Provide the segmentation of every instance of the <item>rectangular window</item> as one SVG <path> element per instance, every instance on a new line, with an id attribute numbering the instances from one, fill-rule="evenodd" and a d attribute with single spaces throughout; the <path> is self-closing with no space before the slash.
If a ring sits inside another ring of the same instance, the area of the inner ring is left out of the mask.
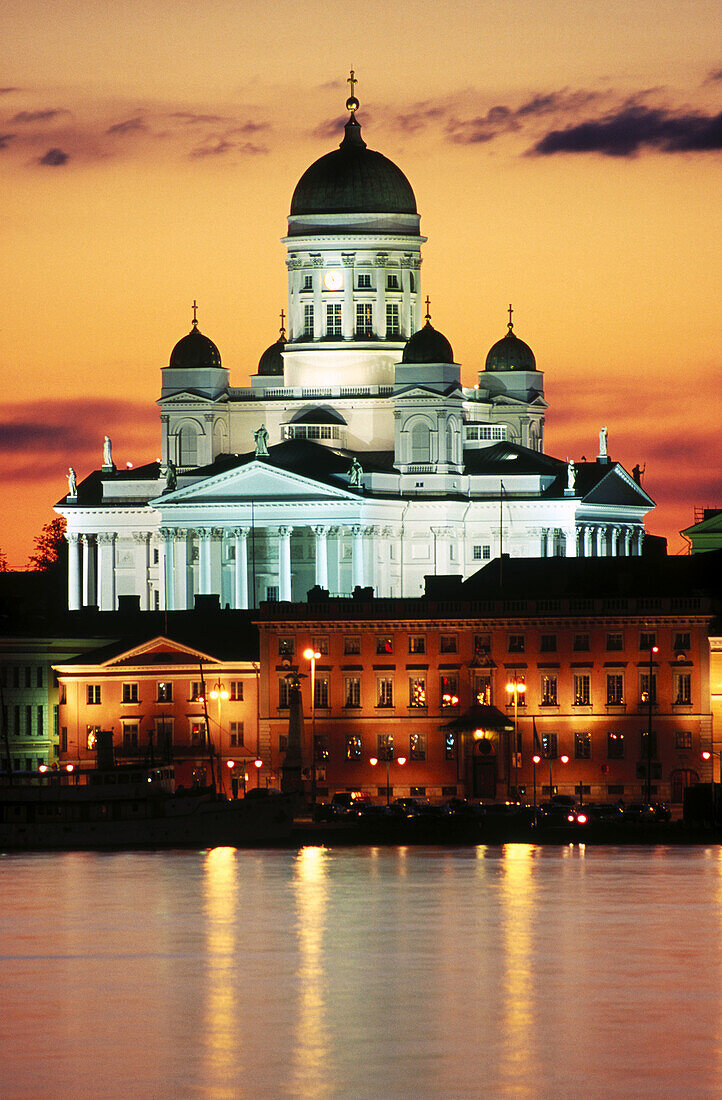
<path id="1" fill-rule="evenodd" d="M 243 747 L 244 743 L 244 723 L 241 721 L 230 722 L 230 747 Z"/>
<path id="2" fill-rule="evenodd" d="M 306 337 L 314 337 L 314 306 L 311 304 L 305 304 L 303 314 L 303 335 Z"/>
<path id="3" fill-rule="evenodd" d="M 172 682 L 165 681 L 157 682 L 157 701 L 161 703 L 172 702 L 173 700 L 173 686 Z"/>
<path id="4" fill-rule="evenodd" d="M 362 753 L 362 744 L 360 736 L 349 736 L 346 740 L 346 759 L 352 761 L 357 761 L 361 759 Z"/>
<path id="5" fill-rule="evenodd" d="M 231 681 L 230 686 L 230 701 L 243 701 L 244 697 L 244 685 L 243 681 Z"/>
<path id="6" fill-rule="evenodd" d="M 691 637 L 689 632 L 677 632 L 674 636 L 673 650 L 678 651 L 688 651 L 691 646 Z"/>
<path id="7" fill-rule="evenodd" d="M 314 683 L 314 707 L 317 709 L 325 709 L 329 707 L 329 680 L 328 676 L 317 676 Z"/>
<path id="8" fill-rule="evenodd" d="M 326 634 L 325 636 L 317 636 L 312 639 L 312 644 L 315 652 L 323 656 L 329 656 L 329 638 Z"/>
<path id="9" fill-rule="evenodd" d="M 557 690 L 557 676 L 550 674 L 543 674 L 541 684 L 541 706 L 556 706 L 558 703 Z"/>
<path id="10" fill-rule="evenodd" d="M 42 705 L 36 705 L 36 730 L 37 736 L 42 737 L 44 733 L 44 709 Z"/>
<path id="11" fill-rule="evenodd" d="M 376 640 L 376 654 L 393 654 L 393 638 L 386 636 L 379 636 Z"/>
<path id="12" fill-rule="evenodd" d="M 674 705 L 687 705 L 691 704 L 691 674 L 687 673 L 675 673 L 674 678 Z"/>
<path id="13" fill-rule="evenodd" d="M 557 636 L 554 634 L 542 634 L 540 640 L 540 651 L 546 653 L 557 652 Z"/>
<path id="14" fill-rule="evenodd" d="M 340 302 L 326 303 L 326 332 L 327 336 L 342 336 L 342 307 Z"/>
<path id="15" fill-rule="evenodd" d="M 650 702 L 653 704 L 656 703 L 656 674 L 652 672 L 651 679 L 649 673 L 640 673 L 639 681 L 640 691 L 640 702 L 646 704 Z"/>
<path id="16" fill-rule="evenodd" d="M 622 705 L 624 702 L 624 679 L 623 674 L 617 673 L 608 673 L 606 677 L 606 699 L 607 705 Z"/>
<path id="17" fill-rule="evenodd" d="M 410 759 L 413 761 L 426 761 L 426 739 L 425 734 L 415 733 L 410 735 Z"/>
<path id="18" fill-rule="evenodd" d="M 37 666 L 36 671 L 36 687 L 41 688 L 43 687 L 43 666 Z"/>
<path id="19" fill-rule="evenodd" d="M 356 333 L 360 336 L 369 336 L 373 335 L 373 311 L 371 303 L 356 303 Z"/>
<path id="20" fill-rule="evenodd" d="M 343 651 L 344 655 L 359 655 L 361 652 L 361 640 L 359 636 L 348 636 L 344 638 L 343 645 Z"/>
<path id="21" fill-rule="evenodd" d="M 394 760 L 394 734 L 377 734 L 377 756 L 380 761 Z"/>
<path id="22" fill-rule="evenodd" d="M 409 707 L 416 708 L 421 708 L 426 706 L 426 680 L 425 676 L 413 676 L 409 678 Z"/>
<path id="23" fill-rule="evenodd" d="M 648 734 L 646 731 L 641 734 L 640 755 L 640 759 L 646 760 L 650 751 L 649 747 L 650 743 Z M 652 731 L 651 738 L 651 755 L 653 758 L 657 756 L 657 736 L 656 731 Z"/>
<path id="24" fill-rule="evenodd" d="M 456 735 L 451 731 L 446 731 L 444 741 L 444 754 L 445 760 L 456 760 Z"/>
<path id="25" fill-rule="evenodd" d="M 574 681 L 573 701 L 575 706 L 586 706 L 590 705 L 590 685 L 591 677 L 587 674 L 574 674 Z"/>
<path id="26" fill-rule="evenodd" d="M 525 636 L 522 634 L 510 634 L 508 637 L 508 653 L 523 653 L 525 650 Z"/>
<path id="27" fill-rule="evenodd" d="M 440 700 L 442 708 L 454 708 L 459 706 L 459 692 L 458 675 L 455 673 L 445 674 L 440 676 Z"/>
<path id="28" fill-rule="evenodd" d="M 205 745 L 206 735 L 205 721 L 196 719 L 191 722 L 190 728 L 192 744 L 199 745 Z"/>
<path id="29" fill-rule="evenodd" d="M 606 649 L 611 652 L 622 651 L 624 647 L 623 640 L 623 633 L 608 633 L 606 639 Z"/>
<path id="30" fill-rule="evenodd" d="M 58 690 L 59 694 L 58 698 L 59 700 L 59 704 L 65 705 L 67 702 L 67 687 L 65 683 L 60 683 Z"/>
<path id="31" fill-rule="evenodd" d="M 33 722 L 32 705 L 25 705 L 25 728 L 26 736 L 32 736 L 33 730 Z"/>
<path id="32" fill-rule="evenodd" d="M 281 709 L 288 708 L 290 703 L 290 686 L 288 681 L 284 678 L 280 678 L 278 682 L 278 707 Z"/>
<path id="33" fill-rule="evenodd" d="M 476 702 L 483 705 L 491 705 L 492 701 L 492 689 L 491 678 L 489 674 L 476 674 L 474 680 L 474 689 Z"/>
<path id="34" fill-rule="evenodd" d="M 302 289 L 305 291 L 309 291 L 313 289 L 313 277 L 309 274 L 305 274 Z"/>
<path id="35" fill-rule="evenodd" d="M 123 683 L 122 688 L 122 703 L 138 703 L 139 698 L 138 691 L 138 683 Z"/>
<path id="36" fill-rule="evenodd" d="M 138 748 L 138 723 L 132 724 L 125 723 L 123 726 L 123 748 Z"/>
<path id="37" fill-rule="evenodd" d="M 165 717 L 156 718 L 155 734 L 156 732 L 156 745 L 159 750 L 165 753 L 168 758 L 172 756 L 173 734 L 173 719 Z"/>
<path id="38" fill-rule="evenodd" d="M 692 748 L 692 735 L 691 731 L 681 731 L 677 730 L 675 734 L 675 748 L 677 749 L 688 750 Z"/>
<path id="39" fill-rule="evenodd" d="M 624 759 L 624 734 L 620 732 L 607 732 L 607 755 L 608 759 Z"/>
<path id="40" fill-rule="evenodd" d="M 204 697 L 203 692 L 203 683 L 200 681 L 193 681 L 190 685 L 190 702 L 203 702 Z"/>
<path id="41" fill-rule="evenodd" d="M 361 681 L 359 677 L 344 677 L 344 708 L 358 708 L 361 704 Z"/>
<path id="42" fill-rule="evenodd" d="M 410 635 L 408 639 L 408 652 L 411 654 L 421 654 L 425 653 L 426 645 L 425 647 L 426 639 L 425 635 Z"/>
<path id="43" fill-rule="evenodd" d="M 97 684 L 87 684 L 87 694 L 86 696 L 88 705 L 100 705 L 101 701 L 101 685 Z"/>
<path id="44" fill-rule="evenodd" d="M 396 303 L 386 303 L 386 336 L 400 336 L 399 309 L 399 305 Z"/>
<path id="45" fill-rule="evenodd" d="M 510 672 L 508 683 L 506 687 L 506 702 L 507 706 L 513 706 L 515 694 L 517 709 L 526 706 L 526 694 L 525 675 L 516 670 Z M 514 690 L 514 684 L 516 684 L 516 694 Z"/>
<path id="46" fill-rule="evenodd" d="M 457 635 L 441 635 L 440 637 L 440 652 L 445 654 L 450 653 L 457 653 Z"/>
<path id="47" fill-rule="evenodd" d="M 266 602 L 278 602 L 279 598 L 279 585 L 266 584 Z"/>
<path id="48" fill-rule="evenodd" d="M 585 652 L 590 650 L 590 637 L 588 633 L 575 633 L 573 641 L 573 650 L 576 652 Z"/>
<path id="49" fill-rule="evenodd" d="M 487 634 L 476 634 L 474 637 L 474 656 L 477 658 L 482 658 L 488 655 L 491 649 L 491 634 L 485 633 Z"/>
<path id="50" fill-rule="evenodd" d="M 576 732 L 574 736 L 574 750 L 575 758 L 587 760 L 591 758 L 591 735 L 587 732 Z"/>
<path id="51" fill-rule="evenodd" d="M 557 733 L 547 733 L 542 735 L 541 739 L 542 753 L 542 757 L 545 759 L 557 759 Z"/>
<path id="52" fill-rule="evenodd" d="M 371 289 L 372 284 L 371 281 L 371 273 L 359 273 L 358 278 L 358 282 L 357 284 L 359 289 Z"/>
<path id="53" fill-rule="evenodd" d="M 399 290 L 399 276 L 396 274 L 388 274 L 387 279 L 386 286 L 387 290 Z"/>
<path id="54" fill-rule="evenodd" d="M 61 727 L 60 732 L 60 751 L 67 754 L 68 746 L 68 734 L 67 727 Z"/>
<path id="55" fill-rule="evenodd" d="M 390 677 L 380 677 L 377 681 L 377 706 L 388 708 L 393 707 L 393 679 Z"/>
<path id="56" fill-rule="evenodd" d="M 95 749 L 97 744 L 97 735 L 100 731 L 100 726 L 86 725 L 86 748 L 91 751 Z"/>
<path id="57" fill-rule="evenodd" d="M 656 639 L 656 632 L 642 632 L 640 635 L 640 642 L 639 646 L 640 650 L 650 651 L 657 644 Z"/>

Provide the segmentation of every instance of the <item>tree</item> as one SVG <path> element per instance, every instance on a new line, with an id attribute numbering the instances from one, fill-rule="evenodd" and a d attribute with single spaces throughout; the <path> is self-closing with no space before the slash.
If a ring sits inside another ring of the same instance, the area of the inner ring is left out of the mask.
<path id="1" fill-rule="evenodd" d="M 47 571 L 58 564 L 64 559 L 66 551 L 66 542 L 65 538 L 66 520 L 62 517 L 58 517 L 45 524 L 41 532 L 35 539 L 35 553 L 30 556 L 28 565 L 35 571 Z"/>
<path id="2" fill-rule="evenodd" d="M 5 553 L 0 549 L 0 572 L 9 572 L 8 566 L 7 557 Z"/>

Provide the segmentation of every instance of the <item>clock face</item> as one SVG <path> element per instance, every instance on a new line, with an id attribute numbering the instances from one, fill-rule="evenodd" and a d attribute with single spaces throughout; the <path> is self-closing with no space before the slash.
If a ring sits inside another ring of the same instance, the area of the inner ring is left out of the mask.
<path id="1" fill-rule="evenodd" d="M 329 270 L 324 277 L 324 285 L 327 290 L 338 290 L 342 288 L 343 284 L 343 273 L 339 270 Z"/>

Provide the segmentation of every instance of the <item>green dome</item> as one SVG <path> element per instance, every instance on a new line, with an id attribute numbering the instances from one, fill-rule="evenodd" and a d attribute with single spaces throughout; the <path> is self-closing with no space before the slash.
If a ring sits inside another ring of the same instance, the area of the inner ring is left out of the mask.
<path id="1" fill-rule="evenodd" d="M 180 369 L 221 368 L 220 354 L 215 344 L 208 338 L 199 332 L 195 322 L 191 331 L 176 344 L 170 356 L 169 367 Z"/>
<path id="2" fill-rule="evenodd" d="M 493 372 L 508 371 L 536 371 L 536 360 L 531 348 L 523 341 L 514 335 L 510 323 L 508 333 L 500 340 L 491 347 L 486 359 L 485 370 Z"/>
<path id="3" fill-rule="evenodd" d="M 345 136 L 338 149 L 323 156 L 308 168 L 297 184 L 291 202 L 291 215 L 372 213 L 417 214 L 417 209 L 414 193 L 409 182 L 401 170 L 382 154 L 368 149 L 361 136 L 361 128 L 353 113 L 345 127 Z"/>
<path id="4" fill-rule="evenodd" d="M 284 367 L 283 362 L 282 353 L 285 347 L 285 341 L 283 337 L 279 337 L 279 339 L 265 350 L 259 361 L 257 374 L 260 376 L 283 376 Z"/>
<path id="5" fill-rule="evenodd" d="M 453 350 L 447 338 L 433 327 L 428 319 L 423 328 L 412 335 L 405 345 L 402 356 L 402 362 L 406 364 L 421 364 L 454 363 Z"/>

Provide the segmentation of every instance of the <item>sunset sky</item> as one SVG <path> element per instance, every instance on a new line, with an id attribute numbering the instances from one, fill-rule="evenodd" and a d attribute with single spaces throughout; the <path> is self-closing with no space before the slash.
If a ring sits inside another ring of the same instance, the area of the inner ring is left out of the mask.
<path id="1" fill-rule="evenodd" d="M 473 385 L 491 344 L 504 334 L 509 301 L 514 305 L 515 332 L 534 348 L 548 399 L 546 450 L 559 457 L 595 457 L 599 427 L 608 425 L 610 457 L 646 467 L 644 486 L 658 503 L 647 529 L 668 537 L 672 553 L 685 546 L 677 532 L 692 522 L 694 506 L 721 505 L 722 347 L 722 35 L 719 0 L 525 0 L 453 0 L 399 4 L 368 0 L 362 7 L 219 0 L 6 0 L 3 9 L 4 68 L 0 77 L 1 276 L 0 355 L 5 399 L 0 424 L 0 546 L 13 566 L 23 566 L 73 464 L 80 479 L 101 465 L 103 434 L 111 435 L 117 465 L 158 457 L 160 371 L 175 342 L 190 329 L 192 300 L 198 299 L 200 329 L 217 343 L 234 385 L 245 385 L 263 350 L 276 339 L 286 290 L 283 237 L 293 188 L 307 165 L 341 141 L 348 70 L 354 65 L 364 139 L 400 165 L 414 188 L 425 236 L 422 290 L 431 297 L 433 323 L 450 339 L 466 385 Z"/>

